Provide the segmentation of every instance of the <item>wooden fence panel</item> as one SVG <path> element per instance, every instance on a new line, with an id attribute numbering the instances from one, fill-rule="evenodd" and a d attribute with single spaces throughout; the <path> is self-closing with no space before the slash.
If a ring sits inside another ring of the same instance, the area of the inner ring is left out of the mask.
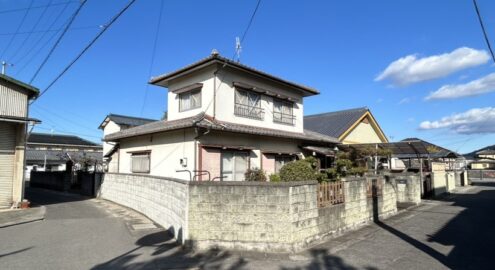
<path id="1" fill-rule="evenodd" d="M 340 181 L 335 182 L 323 182 L 318 184 L 317 194 L 318 204 L 319 207 L 325 207 L 331 205 L 339 204 L 345 202 L 344 189 L 344 183 Z"/>

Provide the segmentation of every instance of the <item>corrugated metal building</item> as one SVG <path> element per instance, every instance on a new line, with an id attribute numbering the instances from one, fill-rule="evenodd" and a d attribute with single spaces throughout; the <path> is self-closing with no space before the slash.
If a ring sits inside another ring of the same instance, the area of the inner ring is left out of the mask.
<path id="1" fill-rule="evenodd" d="M 25 154 L 25 148 L 27 124 L 40 121 L 28 118 L 28 101 L 36 97 L 39 93 L 38 89 L 8 76 L 0 74 L 0 208 L 7 208 L 22 201 L 23 197 L 23 185 Z"/>

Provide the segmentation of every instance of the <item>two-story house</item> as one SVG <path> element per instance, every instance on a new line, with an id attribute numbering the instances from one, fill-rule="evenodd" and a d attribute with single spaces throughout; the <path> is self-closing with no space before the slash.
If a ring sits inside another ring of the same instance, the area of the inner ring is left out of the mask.
<path id="1" fill-rule="evenodd" d="M 205 175 L 195 178 L 202 180 L 223 178 L 223 180 L 238 181 L 244 180 L 244 173 L 249 168 L 261 168 L 269 174 L 275 173 L 287 162 L 297 158 L 302 158 L 305 154 L 330 153 L 339 139 L 303 129 L 303 98 L 319 94 L 317 90 L 282 79 L 220 56 L 214 51 L 209 57 L 173 72 L 150 79 L 151 84 L 168 88 L 168 120 L 158 121 L 113 133 L 105 136 L 106 141 L 118 143 L 118 150 L 112 155 L 118 155 L 120 173 L 143 173 L 191 180 L 198 170 Z"/>
<path id="2" fill-rule="evenodd" d="M 103 131 L 103 136 L 123 130 L 157 121 L 157 120 L 138 117 L 128 116 L 116 114 L 108 114 L 101 123 L 98 128 Z M 105 167 L 105 171 L 110 172 L 118 172 L 118 155 L 113 155 L 118 149 L 119 145 L 113 142 L 103 141 L 103 158 Z"/>
<path id="3" fill-rule="evenodd" d="M 28 124 L 41 122 L 39 120 L 28 118 L 28 102 L 39 94 L 38 89 L 8 76 L 0 73 L 0 208 L 7 208 L 17 204 L 23 200 L 24 186 L 25 147 L 27 128 Z"/>

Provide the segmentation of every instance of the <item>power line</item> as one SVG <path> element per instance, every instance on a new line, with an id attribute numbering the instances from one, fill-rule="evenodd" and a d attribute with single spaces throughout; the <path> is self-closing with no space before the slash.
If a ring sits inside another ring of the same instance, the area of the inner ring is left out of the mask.
<path id="1" fill-rule="evenodd" d="M 259 8 L 261 1 L 262 0 L 258 0 L 254 10 L 253 11 L 249 20 L 248 24 L 243 32 L 241 43 L 243 42 L 247 35 L 248 31 L 249 31 L 252 24 Z M 221 85 L 222 85 L 223 81 L 226 77 L 227 74 L 224 74 L 224 75 L 220 81 L 219 85 L 213 90 L 216 92 L 219 90 Z M 215 72 L 217 73 L 222 69 L 226 67 L 228 63 L 225 60 L 225 63 Z M 213 97 L 208 104 L 205 110 L 206 112 L 214 101 L 215 102 Z M 236 54 L 236 52 L 235 51 L 232 58 L 233 60 Z"/>
<path id="2" fill-rule="evenodd" d="M 54 80 L 41 92 L 37 98 L 37 99 L 33 100 L 30 104 L 32 104 L 36 101 L 44 94 L 63 76 L 84 54 L 101 36 L 108 29 L 136 0 L 130 0 L 127 5 L 116 14 L 101 30 L 89 44 L 70 62 Z"/>
<path id="3" fill-rule="evenodd" d="M 21 20 L 21 21 L 16 30 L 15 33 L 17 33 L 21 30 L 20 29 L 24 23 L 25 20 L 33 3 L 33 0 L 31 0 L 29 6 L 29 7 L 24 14 L 24 15 Z M 16 34 L 14 34 L 9 41 L 6 47 L 3 49 L 1 54 L 0 55 L 0 60 L 3 59 L 5 52 L 7 52 L 16 36 L 18 35 Z"/>
<path id="4" fill-rule="evenodd" d="M 155 35 L 152 50 L 152 54 L 149 68 L 148 77 L 148 78 L 152 76 L 151 75 L 154 63 L 156 51 L 159 35 L 161 23 L 163 10 L 163 0 L 160 0 L 160 4 L 159 15 L 155 32 Z M 147 99 L 149 88 L 149 83 L 146 83 L 145 92 L 145 93 L 140 113 L 140 117 L 141 115 L 142 117 L 145 106 Z"/>
<path id="5" fill-rule="evenodd" d="M 51 49 L 48 54 L 42 62 L 41 64 L 29 82 L 29 84 L 31 84 L 37 76 L 48 60 L 64 36 L 67 32 L 69 28 L 74 21 L 77 16 L 82 8 L 87 2 L 87 0 L 83 0 L 70 19 L 68 23 L 65 27 L 62 33 L 57 40 Z"/>
<path id="6" fill-rule="evenodd" d="M 492 59 L 495 63 L 495 56 L 490 43 L 482 18 L 476 0 L 473 0 L 473 2 L 476 12 L 484 37 L 485 41 L 491 54 L 492 58 Z"/>
<path id="7" fill-rule="evenodd" d="M 38 8 L 49 7 L 57 6 L 67 4 L 74 3 L 78 3 L 78 1 L 68 1 L 66 2 L 60 2 L 51 4 L 35 6 L 31 6 L 27 8 L 22 8 L 7 10 L 0 10 L 0 14 L 2 14 L 16 12 L 27 10 L 38 9 Z"/>
<path id="8" fill-rule="evenodd" d="M 17 64 L 23 61 L 25 57 L 29 55 L 41 42 L 44 39 L 48 32 L 44 32 L 40 37 L 26 52 L 23 56 L 22 55 L 16 63 L 18 63 Z M 55 18 L 52 22 L 48 28 L 48 30 L 53 29 L 54 25 L 56 24 L 63 14 L 67 8 L 69 4 L 65 4 L 65 5 L 55 17 Z M 43 46 L 44 48 L 49 41 L 55 37 L 57 33 L 55 33 L 55 34 L 51 36 Z M 30 58 L 30 59 L 26 64 L 30 63 L 34 56 Z M 56 32 L 58 32 L 64 28 L 60 29 L 57 29 Z M 39 53 L 42 50 L 38 50 Z M 37 56 L 37 52 L 35 56 Z"/>
<path id="9" fill-rule="evenodd" d="M 33 26 L 28 34 L 24 39 L 20 46 L 14 53 L 10 58 L 13 63 L 13 60 L 24 47 L 31 36 L 33 31 L 34 31 L 44 16 L 48 8 L 48 5 L 51 4 L 53 0 L 50 0 L 49 3 L 43 10 L 37 20 L 33 25 Z"/>
<path id="10" fill-rule="evenodd" d="M 258 0 L 255 8 L 252 14 L 248 24 L 243 34 L 241 39 L 241 43 L 243 42 L 251 26 L 255 16 L 259 8 L 261 1 L 262 0 Z"/>

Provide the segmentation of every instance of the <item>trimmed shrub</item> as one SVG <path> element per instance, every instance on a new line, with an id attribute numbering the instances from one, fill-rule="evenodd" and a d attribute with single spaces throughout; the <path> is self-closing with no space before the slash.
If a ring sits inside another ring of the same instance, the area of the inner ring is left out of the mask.
<path id="1" fill-rule="evenodd" d="M 270 182 L 281 182 L 281 178 L 279 174 L 272 174 L 269 176 Z"/>
<path id="2" fill-rule="evenodd" d="M 311 163 L 304 160 L 297 160 L 299 161 L 294 161 L 286 164 L 282 167 L 280 171 L 280 175 L 281 181 L 287 182 L 292 181 L 302 181 L 315 180 L 317 179 L 315 170 L 312 167 Z"/>
<path id="3" fill-rule="evenodd" d="M 350 169 L 347 174 L 350 175 L 363 176 L 366 171 L 367 173 L 367 169 L 364 167 L 354 167 Z"/>
<path id="4" fill-rule="evenodd" d="M 245 174 L 245 181 L 258 181 L 263 182 L 267 180 L 267 178 L 264 171 L 260 169 L 256 168 L 252 168 L 254 169 L 248 169 Z"/>

